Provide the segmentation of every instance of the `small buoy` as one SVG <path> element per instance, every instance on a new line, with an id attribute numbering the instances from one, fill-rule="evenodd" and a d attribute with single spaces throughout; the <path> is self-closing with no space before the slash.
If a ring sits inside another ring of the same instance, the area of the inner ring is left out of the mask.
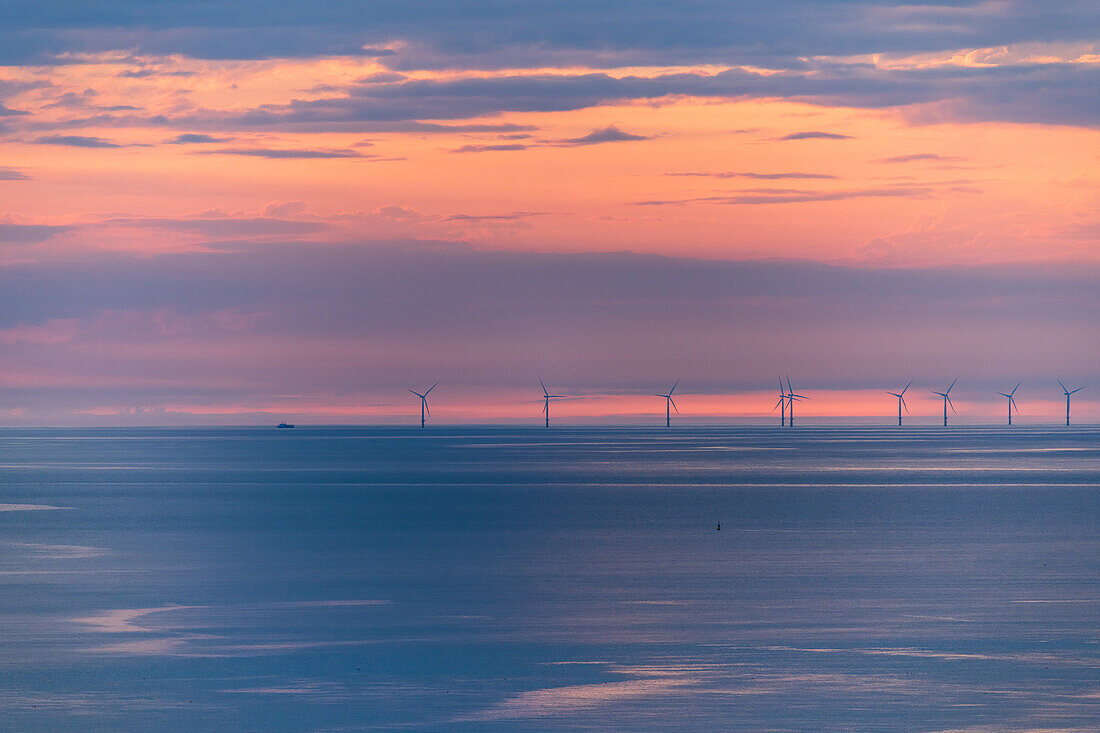
<path id="1" fill-rule="evenodd" d="M 719 522 L 717 526 L 717 531 L 719 531 L 721 530 L 721 526 Z"/>

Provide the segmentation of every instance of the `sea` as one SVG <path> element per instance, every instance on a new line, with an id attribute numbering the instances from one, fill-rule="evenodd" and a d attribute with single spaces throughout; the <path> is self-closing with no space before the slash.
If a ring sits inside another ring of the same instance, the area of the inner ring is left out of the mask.
<path id="1" fill-rule="evenodd" d="M 395 427 L 1 429 L 0 434 L 0 729 L 14 731 L 1077 731 L 1100 731 L 1100 428 L 1093 426 L 674 427 Z"/>

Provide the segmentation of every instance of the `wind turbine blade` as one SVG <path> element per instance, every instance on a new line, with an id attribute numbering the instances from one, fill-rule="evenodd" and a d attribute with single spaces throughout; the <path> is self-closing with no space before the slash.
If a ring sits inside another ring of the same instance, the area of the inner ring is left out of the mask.
<path id="1" fill-rule="evenodd" d="M 548 392 L 542 379 L 540 378 L 539 377 L 539 382 L 544 392 L 544 395 L 548 394 Z"/>
<path id="2" fill-rule="evenodd" d="M 1011 398 L 1011 395 L 1006 393 L 1002 393 L 998 392 L 997 394 L 998 394 L 1007 398 Z"/>
<path id="3" fill-rule="evenodd" d="M 957 414 L 957 412 L 955 408 L 954 407 L 953 402 L 950 400 L 949 396 L 945 395 L 945 398 L 947 402 L 950 406 L 952 410 L 953 413 Z"/>
<path id="4" fill-rule="evenodd" d="M 677 407 L 675 402 L 674 401 L 671 397 L 668 397 L 669 401 L 674 410 L 678 413 L 679 413 L 678 407 Z"/>
<path id="5" fill-rule="evenodd" d="M 785 394 L 783 386 L 783 382 L 781 377 L 778 380 L 780 387 L 780 394 Z"/>
<path id="6" fill-rule="evenodd" d="M 958 378 L 956 377 L 951 384 L 947 391 L 947 393 L 949 393 L 956 383 Z"/>
<path id="7" fill-rule="evenodd" d="M 424 394 L 425 398 L 437 385 L 438 387 L 438 382 L 434 384 L 433 383 L 432 387 L 427 390 Z"/>
<path id="8" fill-rule="evenodd" d="M 414 390 L 411 389 L 411 387 L 408 391 L 419 397 L 423 398 L 423 395 L 422 395 Z"/>
<path id="9" fill-rule="evenodd" d="M 910 414 L 910 412 L 908 409 L 907 404 L 904 398 L 900 398 L 901 400 L 902 406 L 904 407 L 906 414 Z"/>
<path id="10" fill-rule="evenodd" d="M 910 382 L 906 385 L 901 394 L 904 395 L 904 394 L 911 385 L 912 383 L 911 379 Z"/>
<path id="11" fill-rule="evenodd" d="M 1012 391 L 1011 394 L 1014 395 L 1015 391 L 1017 391 L 1019 387 L 1022 383 L 1022 381 L 1016 385 Z"/>
<path id="12" fill-rule="evenodd" d="M 1062 387 L 1063 391 L 1068 393 L 1063 383 L 1062 384 L 1060 380 L 1061 379 L 1057 380 L 1060 386 Z"/>
<path id="13" fill-rule="evenodd" d="M 1011 407 L 1015 408 L 1018 414 L 1019 410 L 1017 404 L 1016 405 L 1014 398 L 1010 397 L 1009 399 Z"/>
<path id="14" fill-rule="evenodd" d="M 1070 395 L 1077 392 L 1078 391 L 1080 391 L 1085 388 L 1083 387 L 1079 387 L 1081 388 L 1076 388 L 1076 389 L 1069 392 L 1067 393 L 1070 394 Z"/>
<path id="15" fill-rule="evenodd" d="M 668 394 L 671 395 L 674 391 L 677 385 L 678 385 L 679 379 L 677 379 L 674 383 Z"/>
<path id="16" fill-rule="evenodd" d="M 663 398 L 668 398 L 668 395 L 665 394 L 653 393 L 653 396 L 657 396 Z"/>
<path id="17" fill-rule="evenodd" d="M 900 399 L 902 395 L 898 393 L 894 393 L 889 391 L 886 391 L 887 394 L 894 396 Z"/>
<path id="18" fill-rule="evenodd" d="M 788 375 L 786 379 L 787 382 L 788 392 L 793 392 L 793 388 L 791 387 L 791 383 Z"/>
<path id="19" fill-rule="evenodd" d="M 773 408 L 773 411 L 778 408 L 785 403 L 785 399 L 780 399 Z"/>
<path id="20" fill-rule="evenodd" d="M 424 405 L 427 416 L 431 417 L 430 408 L 426 400 L 425 399 L 424 404 Z"/>

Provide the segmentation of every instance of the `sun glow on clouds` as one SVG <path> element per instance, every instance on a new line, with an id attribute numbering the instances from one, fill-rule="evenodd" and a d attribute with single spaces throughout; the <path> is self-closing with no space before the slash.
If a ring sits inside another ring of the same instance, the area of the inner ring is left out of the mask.
<path id="1" fill-rule="evenodd" d="M 173 33 L 121 28 L 70 32 L 68 49 L 44 48 L 31 57 L 0 53 L 0 192 L 0 273 L 44 267 L 71 284 L 43 307 L 3 302 L 0 343 L 15 352 L 0 385 L 28 391 L 4 412 L 22 416 L 47 386 L 175 385 L 173 395 L 88 395 L 73 412 L 108 417 L 115 405 L 152 404 L 163 414 L 292 414 L 351 418 L 398 414 L 383 393 L 342 401 L 332 395 L 364 394 L 360 379 L 393 383 L 409 364 L 437 360 L 437 372 L 468 375 L 487 368 L 460 346 L 426 347 L 440 313 L 464 309 L 475 323 L 503 304 L 413 283 L 419 253 L 402 262 L 355 261 L 336 274 L 288 270 L 270 258 L 295 250 L 374 252 L 401 242 L 443 253 L 496 252 L 503 257 L 495 271 L 464 275 L 471 287 L 508 293 L 511 260 L 537 253 L 647 252 L 689 269 L 692 261 L 801 260 L 898 271 L 1021 263 L 1093 268 L 1100 260 L 1096 121 L 1085 100 L 1100 68 L 1095 42 L 1047 29 L 1018 3 L 980 3 L 971 6 L 833 7 L 827 19 L 801 8 L 822 33 L 807 37 L 779 16 L 737 17 L 729 37 L 716 46 L 707 31 L 734 10 L 681 8 L 674 22 L 652 7 L 652 34 L 597 36 L 558 34 L 560 18 L 532 6 L 529 26 L 546 36 L 525 46 L 491 10 L 480 20 L 482 47 L 454 43 L 451 24 L 432 17 L 369 28 L 349 47 L 334 27 L 287 46 L 266 36 L 238 58 L 210 52 L 207 34 L 176 27 L 155 3 L 143 8 Z M 635 282 L 633 316 L 590 328 L 626 291 L 597 296 L 579 268 L 557 277 L 558 299 L 527 315 L 543 331 L 541 340 L 502 327 L 476 347 L 484 359 L 528 349 L 542 359 L 564 352 L 591 393 L 623 369 L 624 352 L 598 358 L 598 346 L 633 332 L 650 349 L 649 336 L 697 319 L 688 305 L 665 315 L 656 281 Z M 695 414 L 759 414 L 743 380 L 767 383 L 775 369 L 847 339 L 809 336 L 801 343 L 764 344 L 749 321 L 796 298 L 804 309 L 823 310 L 813 281 L 790 288 L 739 299 L 728 341 L 765 356 L 735 366 L 742 392 L 730 397 L 711 387 Z M 328 328 L 355 309 L 373 327 L 394 315 L 385 300 L 364 304 L 334 296 L 333 279 L 363 267 L 391 267 L 392 280 L 420 289 L 421 298 L 397 310 L 407 339 Z M 179 265 L 178 257 L 205 258 L 183 279 L 157 291 L 149 274 L 92 292 L 92 272 L 110 261 Z M 805 407 L 807 415 L 876 414 L 874 392 L 858 395 L 833 382 L 831 398 Z M 1033 327 L 1045 339 L 1059 338 L 1055 368 L 1097 356 L 1095 340 L 1073 341 L 1067 326 Z M 476 387 L 467 383 L 459 411 L 471 419 L 522 415 L 522 399 L 473 400 Z M 650 409 L 626 396 L 561 405 L 561 415 L 634 415 Z M 687 360 L 722 359 L 712 334 L 691 332 L 676 345 Z M 211 285 L 235 255 L 253 252 L 258 280 Z M 934 308 L 923 306 L 912 359 L 937 338 Z M 1051 296 L 1071 319 L 1095 310 L 1095 298 Z M 301 392 L 304 373 L 325 384 L 296 408 L 271 395 Z M 1027 294 L 1051 323 L 1065 323 L 1040 293 Z M 273 360 L 293 364 L 293 384 L 263 365 Z M 282 40 L 296 38 L 297 22 L 275 14 Z M 278 329 L 308 311 L 316 328 Z M 218 32 L 241 32 L 228 5 Z M 772 54 L 757 52 L 774 31 L 785 40 Z M 560 341 L 570 318 L 590 334 Z M 665 22 L 681 23 L 672 42 L 657 30 Z M 701 311 L 728 308 L 715 298 L 695 306 Z M 770 324 L 797 325 L 793 309 Z M 265 290 L 284 293 L 283 303 L 266 303 Z M 967 309 L 1006 308 L 975 299 Z M 266 384 L 256 395 L 240 388 L 249 382 Z M 848 36 L 830 36 L 841 19 Z M 925 300 L 944 297 L 929 284 Z M 193 365 L 173 374 L 172 361 Z"/>

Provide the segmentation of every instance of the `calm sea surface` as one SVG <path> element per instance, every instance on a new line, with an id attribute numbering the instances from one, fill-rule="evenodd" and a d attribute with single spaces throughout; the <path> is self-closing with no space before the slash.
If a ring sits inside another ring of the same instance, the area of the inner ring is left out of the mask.
<path id="1" fill-rule="evenodd" d="M 384 428 L 0 430 L 0 728 L 5 730 L 506 731 L 612 730 L 913 731 L 1100 730 L 1100 429 L 1096 428 L 691 428 L 657 429 Z"/>

